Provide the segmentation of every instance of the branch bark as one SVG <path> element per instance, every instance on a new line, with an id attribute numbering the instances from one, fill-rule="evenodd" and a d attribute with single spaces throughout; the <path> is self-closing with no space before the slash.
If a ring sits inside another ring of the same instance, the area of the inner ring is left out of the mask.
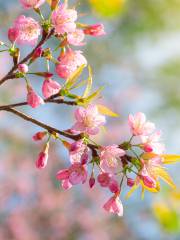
<path id="1" fill-rule="evenodd" d="M 51 29 L 51 31 L 49 33 L 43 32 L 43 34 L 42 38 L 35 48 L 23 59 L 17 64 L 15 64 L 12 68 L 0 81 L 0 85 L 1 85 L 5 82 L 10 79 L 15 79 L 16 77 L 14 73 L 18 68 L 18 65 L 21 64 L 25 63 L 32 57 L 36 50 L 44 44 L 54 33 L 54 29 Z"/>

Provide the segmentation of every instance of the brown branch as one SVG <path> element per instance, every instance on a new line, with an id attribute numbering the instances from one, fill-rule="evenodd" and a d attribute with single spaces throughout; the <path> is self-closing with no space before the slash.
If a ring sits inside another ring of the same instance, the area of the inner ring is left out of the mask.
<path id="1" fill-rule="evenodd" d="M 44 99 L 44 102 L 47 103 L 53 103 L 60 104 L 64 104 L 72 106 L 76 106 L 78 104 L 74 101 L 66 101 L 62 99 L 55 99 L 47 98 L 49 99 Z M 0 106 L 0 110 L 5 110 L 3 109 L 18 107 L 22 106 L 26 106 L 29 104 L 26 102 L 21 102 L 13 104 L 5 105 Z"/>
<path id="2" fill-rule="evenodd" d="M 32 57 L 36 50 L 44 44 L 54 33 L 54 29 L 52 29 L 49 33 L 43 32 L 42 38 L 35 48 L 23 59 L 17 64 L 15 64 L 12 68 L 0 81 L 0 85 L 1 85 L 6 81 L 10 79 L 15 79 L 16 77 L 14 73 L 17 69 L 19 64 L 21 64 L 25 63 Z"/>
<path id="3" fill-rule="evenodd" d="M 1 107 L 0 111 L 1 110 L 2 110 L 13 113 L 14 114 L 25 120 L 34 124 L 40 127 L 45 129 L 50 133 L 57 133 L 62 136 L 75 140 L 78 140 L 82 138 L 82 135 L 81 134 L 75 135 L 73 135 L 64 131 L 59 130 L 46 124 L 39 121 L 27 115 L 26 115 L 23 113 L 12 108 L 4 107 L 4 109 Z"/>

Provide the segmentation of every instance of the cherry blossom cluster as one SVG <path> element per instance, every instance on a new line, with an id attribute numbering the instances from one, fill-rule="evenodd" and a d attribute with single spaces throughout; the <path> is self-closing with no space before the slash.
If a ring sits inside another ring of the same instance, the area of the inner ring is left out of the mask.
<path id="1" fill-rule="evenodd" d="M 66 190 L 78 184 L 83 184 L 87 182 L 91 189 L 97 185 L 108 190 L 111 195 L 103 207 L 107 212 L 123 215 L 123 206 L 119 197 L 122 196 L 122 190 L 123 186 L 127 186 L 130 190 L 127 195 L 128 198 L 136 188 L 142 187 L 142 197 L 145 190 L 157 193 L 160 189 L 159 179 L 161 178 L 172 187 L 174 187 L 173 181 L 169 175 L 162 166 L 171 159 L 170 155 L 164 155 L 165 148 L 161 141 L 161 132 L 156 130 L 154 124 L 146 120 L 145 115 L 140 112 L 134 115 L 129 115 L 128 121 L 129 131 L 131 136 L 127 141 L 105 146 L 99 144 L 94 141 L 94 137 L 99 133 L 106 123 L 106 116 L 114 117 L 118 115 L 105 106 L 97 103 L 97 100 L 102 91 L 101 87 L 92 93 L 92 71 L 90 66 L 88 66 L 88 77 L 86 81 L 82 81 L 80 77 L 82 73 L 88 64 L 86 59 L 81 50 L 74 50 L 73 47 L 80 47 L 85 45 L 85 36 L 88 35 L 95 37 L 104 36 L 105 32 L 103 24 L 88 25 L 78 22 L 78 13 L 74 7 L 69 7 L 67 1 L 61 2 L 57 0 L 47 1 L 50 7 L 50 13 L 47 19 L 44 17 L 40 8 L 45 4 L 46 0 L 20 0 L 22 7 L 26 10 L 32 9 L 39 15 L 40 21 L 23 15 L 18 16 L 8 31 L 8 37 L 10 44 L 1 42 L 0 47 L 6 47 L 13 61 L 13 67 L 5 77 L 0 80 L 0 85 L 10 79 L 15 79 L 20 78 L 24 79 L 27 91 L 27 101 L 4 106 L 0 106 L 0 110 L 8 111 L 44 129 L 36 133 L 33 137 L 33 141 L 44 141 L 43 147 L 38 156 L 35 164 L 38 169 L 42 169 L 46 167 L 48 162 L 48 154 L 51 138 L 61 142 L 63 146 L 67 149 L 69 157 L 69 163 L 67 168 L 59 170 L 56 176 L 57 180 L 61 182 L 62 188 Z M 69 129 L 62 131 L 54 128 L 28 116 L 15 108 L 26 105 L 36 108 L 43 104 L 49 103 L 64 104 L 77 107 L 74 113 L 74 124 Z M 42 90 L 42 95 L 38 95 L 30 82 L 30 75 L 34 75 L 38 78 L 43 78 Z M 45 71 L 31 72 L 31 66 L 38 58 L 46 63 Z M 57 45 L 56 49 L 44 48 L 43 44 L 52 38 L 56 38 Z M 21 48 L 24 45 L 29 45 L 33 49 L 25 58 L 21 59 Z M 73 89 L 80 88 L 86 84 L 84 93 L 81 96 L 74 94 Z M 50 61 L 53 63 L 54 69 L 51 69 Z M 56 82 L 53 78 L 56 73 Z"/>

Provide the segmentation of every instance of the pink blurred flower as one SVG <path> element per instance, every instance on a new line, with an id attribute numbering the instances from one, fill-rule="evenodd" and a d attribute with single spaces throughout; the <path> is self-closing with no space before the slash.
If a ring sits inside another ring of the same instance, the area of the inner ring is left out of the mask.
<path id="1" fill-rule="evenodd" d="M 72 185 L 76 185 L 80 183 L 84 184 L 87 178 L 87 171 L 85 165 L 83 165 L 79 163 L 74 163 L 67 169 L 61 170 L 58 172 L 56 176 L 58 180 L 62 180 L 62 187 L 65 189 L 69 188 Z"/>
<path id="2" fill-rule="evenodd" d="M 33 91 L 32 87 L 28 86 L 27 88 L 28 92 L 27 95 L 27 99 L 28 105 L 29 105 L 33 108 L 35 108 L 42 104 L 44 104 L 44 100 L 39 96 L 38 96 L 34 90 Z"/>
<path id="3" fill-rule="evenodd" d="M 101 186 L 102 187 L 108 187 L 111 179 L 110 175 L 107 173 L 102 173 L 98 175 L 97 180 Z"/>
<path id="4" fill-rule="evenodd" d="M 165 151 L 165 147 L 164 144 L 163 144 L 158 141 L 160 141 L 161 133 L 162 132 L 158 131 L 149 136 L 140 136 L 142 144 L 141 145 L 141 146 L 144 150 L 146 152 L 152 152 L 156 154 L 161 154 Z"/>
<path id="5" fill-rule="evenodd" d="M 35 19 L 29 17 L 25 17 L 23 14 L 16 19 L 12 28 L 11 27 L 11 32 L 13 29 L 13 31 L 18 33 L 18 35 L 16 39 L 16 42 L 19 44 L 24 44 L 35 45 L 37 42 L 38 38 L 41 33 L 41 28 L 38 22 L 34 20 Z"/>
<path id="6" fill-rule="evenodd" d="M 85 37 L 84 33 L 81 29 L 77 29 L 73 32 L 68 34 L 67 36 L 67 40 L 69 44 L 76 46 L 80 46 L 84 45 L 83 41 Z"/>
<path id="7" fill-rule="evenodd" d="M 42 87 L 42 92 L 44 97 L 47 98 L 51 97 L 52 95 L 56 94 L 60 91 L 61 87 L 61 85 L 57 82 L 49 78 L 48 78 L 44 80 Z"/>
<path id="8" fill-rule="evenodd" d="M 87 146 L 83 143 L 83 140 L 79 140 L 79 141 L 74 142 L 70 145 L 69 149 L 70 159 L 71 163 L 75 163 L 78 162 L 82 164 L 86 164 L 88 159 L 88 150 Z"/>
<path id="9" fill-rule="evenodd" d="M 76 28 L 76 24 L 75 22 L 77 18 L 77 14 L 76 10 L 67 8 L 67 4 L 61 4 L 58 8 L 57 10 L 53 11 L 51 19 L 52 19 L 52 24 L 54 25 L 56 33 L 61 34 L 67 33 L 74 32 Z"/>
<path id="10" fill-rule="evenodd" d="M 154 123 L 148 122 L 146 122 L 146 117 L 144 113 L 139 112 L 137 113 L 133 116 L 134 115 L 129 115 L 128 121 L 132 134 L 136 136 L 141 135 L 147 135 L 152 133 L 152 132 L 155 128 L 155 127 Z"/>
<path id="11" fill-rule="evenodd" d="M 105 171 L 106 172 L 113 173 L 117 172 L 119 166 L 120 168 L 121 166 L 121 161 L 120 157 L 124 156 L 126 152 L 122 149 L 119 148 L 118 145 L 113 145 L 111 146 L 107 146 L 102 148 L 100 154 L 100 165 L 101 169 Z"/>
<path id="12" fill-rule="evenodd" d="M 36 166 L 38 169 L 42 169 L 46 167 L 48 159 L 48 152 L 49 148 L 49 144 L 48 142 L 45 146 L 44 150 L 41 152 L 40 152 L 38 157 L 36 161 Z"/>
<path id="13" fill-rule="evenodd" d="M 87 26 L 84 30 L 84 33 L 87 35 L 96 36 L 94 37 L 98 36 L 101 36 L 106 34 L 106 32 L 104 30 L 104 25 L 102 24 L 93 24 L 95 25 L 91 25 Z"/>
<path id="14" fill-rule="evenodd" d="M 20 2 L 25 9 L 35 8 L 39 8 L 45 1 L 46 0 L 20 0 Z"/>
<path id="15" fill-rule="evenodd" d="M 68 49 L 67 52 L 60 57 L 59 58 L 59 64 L 56 65 L 56 73 L 62 78 L 66 79 L 79 67 L 84 64 L 87 65 L 87 61 L 83 55 L 81 53 L 83 52 L 79 51 L 73 51 L 72 49 Z"/>
<path id="16" fill-rule="evenodd" d="M 118 196 L 114 196 L 112 197 L 105 203 L 103 207 L 107 212 L 117 214 L 119 216 L 123 216 L 123 207 L 122 203 L 119 198 Z"/>
<path id="17" fill-rule="evenodd" d="M 97 107 L 98 106 L 93 105 L 89 105 L 86 109 L 82 108 L 78 108 L 75 112 L 75 116 L 76 122 L 72 129 L 77 131 L 86 133 L 90 135 L 96 135 L 99 131 L 100 126 L 104 125 L 105 123 L 105 118 L 104 116 L 99 114 Z"/>
<path id="18" fill-rule="evenodd" d="M 27 73 L 28 71 L 28 65 L 26 64 L 19 64 L 18 66 L 18 70 L 23 73 Z"/>

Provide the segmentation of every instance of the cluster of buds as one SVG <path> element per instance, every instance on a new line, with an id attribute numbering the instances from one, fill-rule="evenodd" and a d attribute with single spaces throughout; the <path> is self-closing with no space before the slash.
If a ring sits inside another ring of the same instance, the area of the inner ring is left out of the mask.
<path id="1" fill-rule="evenodd" d="M 27 104 L 33 108 L 37 108 L 38 106 L 49 102 L 60 103 L 78 106 L 74 113 L 74 124 L 69 130 L 61 131 L 41 123 L 7 107 L 3 109 L 16 114 L 24 119 L 32 122 L 45 129 L 44 131 L 36 133 L 33 137 L 33 141 L 42 141 L 46 140 L 42 149 L 36 161 L 36 168 L 41 169 L 46 168 L 48 161 L 48 152 L 51 138 L 61 142 L 68 151 L 69 157 L 69 166 L 65 169 L 59 170 L 56 176 L 57 180 L 61 182 L 62 188 L 66 190 L 77 184 L 83 184 L 88 182 L 90 189 L 94 188 L 97 184 L 101 187 L 108 190 L 111 194 L 110 199 L 102 206 L 106 211 L 123 216 L 123 207 L 120 197 L 122 193 L 122 189 L 124 185 L 130 188 L 129 196 L 137 187 L 142 187 L 142 196 L 145 190 L 157 193 L 160 189 L 159 179 L 161 178 L 171 186 L 174 187 L 173 181 L 169 175 L 164 169 L 163 164 L 169 162 L 172 157 L 164 154 L 165 149 L 160 140 L 161 132 L 155 130 L 155 125 L 147 121 L 145 115 L 140 112 L 134 115 L 129 115 L 128 121 L 129 129 L 131 136 L 127 141 L 111 145 L 103 146 L 93 141 L 92 138 L 99 133 L 106 122 L 106 115 L 114 117 L 118 115 L 105 106 L 92 103 L 101 94 L 101 88 L 91 93 L 92 85 L 92 71 L 90 66 L 88 66 L 89 74 L 88 79 L 84 81 L 79 80 L 80 75 L 87 65 L 87 61 L 81 50 L 73 50 L 73 46 L 80 47 L 85 45 L 85 35 L 97 37 L 105 35 L 103 24 L 88 25 L 77 22 L 78 14 L 75 8 L 70 8 L 65 0 L 63 3 L 58 0 L 54 0 L 48 1 L 50 6 L 50 12 L 49 17 L 45 19 L 40 9 L 46 1 L 44 0 L 19 0 L 24 9 L 33 9 L 40 17 L 40 21 L 22 15 L 18 17 L 8 31 L 8 37 L 10 41 L 10 45 L 1 42 L 0 45 L 9 47 L 7 50 L 13 58 L 14 66 L 9 75 L 4 78 L 1 83 L 10 78 L 24 78 L 27 90 Z M 43 81 L 41 90 L 43 97 L 39 96 L 34 90 L 29 79 L 30 73 L 39 78 L 43 76 Z M 47 68 L 44 72 L 30 72 L 30 66 L 39 58 L 45 61 Z M 20 60 L 20 50 L 16 45 L 25 45 L 35 46 L 33 50 L 25 59 Z M 49 48 L 43 49 L 43 44 L 53 36 L 57 41 L 57 47 L 54 49 Z M 74 94 L 73 89 L 80 87 L 86 83 L 85 91 L 81 96 Z M 50 60 L 54 65 L 54 71 L 50 69 Z M 57 75 L 57 81 L 52 79 L 55 72 Z M 24 104 L 14 104 L 14 106 L 20 106 Z M 180 157 L 173 156 L 173 160 Z M 37 41 L 41 35 L 41 41 Z M 58 55 L 52 55 L 58 51 Z M 59 81 L 63 81 L 62 85 Z"/>

